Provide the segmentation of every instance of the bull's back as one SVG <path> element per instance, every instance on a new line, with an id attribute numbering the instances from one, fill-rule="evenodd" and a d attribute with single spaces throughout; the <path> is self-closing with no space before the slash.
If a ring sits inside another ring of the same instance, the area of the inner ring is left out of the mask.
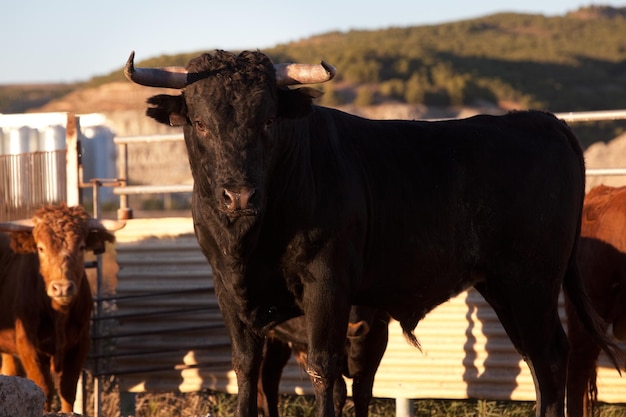
<path id="1" fill-rule="evenodd" d="M 566 124 L 548 114 L 522 112 L 500 117 L 480 116 L 463 120 L 443 122 L 371 122 L 354 148 L 359 150 L 363 187 L 370 195 L 363 199 L 369 203 L 368 236 L 365 258 L 368 283 L 374 282 L 370 294 L 387 294 L 390 304 L 405 294 L 427 294 L 425 308 L 430 309 L 482 278 L 486 271 L 502 272 L 514 265 L 538 259 L 547 264 L 567 265 L 577 237 L 584 190 L 584 166 L 582 150 Z M 395 291 L 385 293 L 385 287 Z"/>

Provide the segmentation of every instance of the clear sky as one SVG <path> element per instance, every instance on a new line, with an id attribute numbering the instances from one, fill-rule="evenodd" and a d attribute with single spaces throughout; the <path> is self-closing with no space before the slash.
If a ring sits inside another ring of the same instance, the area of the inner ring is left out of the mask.
<path id="1" fill-rule="evenodd" d="M 324 0 L 310 1 L 242 0 L 171 0 L 167 2 L 160 0 L 91 0 L 85 1 L 9 0 L 0 9 L 0 83 L 70 82 L 87 80 L 93 76 L 107 74 L 123 65 L 132 49 L 138 61 L 160 55 L 216 49 L 261 49 L 331 31 L 347 31 L 353 29 L 376 29 L 434 24 L 461 20 L 510 11 L 555 16 L 592 4 L 625 7 L 626 1 L 605 0 L 598 3 L 578 0 L 482 0 L 478 1 L 458 0 Z"/>

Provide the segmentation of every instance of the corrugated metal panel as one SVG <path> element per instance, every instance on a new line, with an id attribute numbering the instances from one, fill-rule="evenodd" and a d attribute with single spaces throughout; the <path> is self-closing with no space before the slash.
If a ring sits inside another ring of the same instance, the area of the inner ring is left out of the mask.
<path id="1" fill-rule="evenodd" d="M 433 310 L 417 327 L 416 334 L 421 342 L 422 352 L 407 343 L 397 323 L 391 323 L 389 345 L 377 374 L 374 389 L 375 397 L 400 398 L 441 398 L 452 399 L 473 398 L 535 400 L 534 385 L 528 368 L 510 342 L 493 311 L 476 291 L 468 291 L 461 294 Z M 118 314 L 166 306 L 210 306 L 214 309 L 197 315 L 165 320 L 155 316 L 154 321 L 123 321 L 124 330 L 144 330 L 187 326 L 191 324 L 216 326 L 212 329 L 174 336 L 144 336 L 117 341 L 116 350 L 176 345 L 185 340 L 191 347 L 178 353 L 159 356 L 138 355 L 127 361 L 118 362 L 120 372 L 127 368 L 167 367 L 172 371 L 134 375 L 119 374 L 122 390 L 170 390 L 193 391 L 204 387 L 236 393 L 236 378 L 230 366 L 230 353 L 226 331 L 221 322 L 214 293 L 196 297 L 174 297 L 156 302 L 148 301 L 118 302 Z M 118 233 L 119 295 L 145 292 L 152 289 L 163 290 L 212 286 L 208 265 L 201 253 L 193 236 L 191 219 L 157 219 L 153 220 L 132 220 Z M 605 357 L 601 357 L 601 367 L 599 371 L 599 399 L 606 402 L 623 402 L 626 383 L 609 365 Z M 284 371 L 281 387 L 282 393 L 313 394 L 308 377 L 292 359 Z"/>
<path id="2" fill-rule="evenodd" d="M 210 379 L 223 380 L 230 369 L 230 345 L 213 290 L 210 267 L 200 251 L 196 240 L 192 233 L 191 219 L 160 219 L 155 221 L 145 220 L 130 220 L 125 228 L 117 234 L 117 248 L 119 268 L 117 290 L 116 313 L 118 317 L 115 333 L 122 336 L 115 339 L 115 354 L 120 355 L 114 361 L 115 372 L 119 377 L 123 389 L 132 391 L 151 390 L 172 390 L 191 391 L 202 386 L 193 384 L 188 388 L 183 372 L 187 375 L 198 371 L 195 367 L 209 368 L 211 374 L 202 379 L 206 385 Z"/>
<path id="3" fill-rule="evenodd" d="M 30 218 L 41 205 L 66 201 L 66 172 L 65 168 L 66 150 L 55 150 L 47 152 L 28 152 L 30 153 L 0 155 L 0 221 L 14 220 L 24 218 Z"/>

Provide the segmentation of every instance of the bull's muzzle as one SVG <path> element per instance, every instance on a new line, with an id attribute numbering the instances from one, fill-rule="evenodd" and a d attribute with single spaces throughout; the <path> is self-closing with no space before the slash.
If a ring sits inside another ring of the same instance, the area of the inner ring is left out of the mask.
<path id="1" fill-rule="evenodd" d="M 244 187 L 234 187 L 230 188 L 220 187 L 217 193 L 221 209 L 226 213 L 235 214 L 250 215 L 255 214 L 254 205 L 252 200 L 256 191 L 254 188 Z"/>
<path id="2" fill-rule="evenodd" d="M 55 301 L 60 305 L 65 305 L 70 304 L 77 292 L 77 287 L 75 283 L 71 281 L 67 280 L 56 280 L 49 283 L 47 290 L 47 295 Z"/>

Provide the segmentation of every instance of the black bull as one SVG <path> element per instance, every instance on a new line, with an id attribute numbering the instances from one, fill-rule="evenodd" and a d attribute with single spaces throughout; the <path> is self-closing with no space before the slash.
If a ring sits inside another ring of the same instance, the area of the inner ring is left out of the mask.
<path id="1" fill-rule="evenodd" d="M 304 312 L 309 344 L 307 372 L 313 382 L 318 416 L 333 416 L 332 390 L 342 355 L 350 306 L 361 304 L 382 308 L 400 323 L 408 340 L 418 346 L 413 330 L 428 311 L 473 285 L 493 307 L 513 343 L 526 360 L 534 377 L 537 396 L 537 416 L 563 416 L 568 343 L 557 313 L 559 290 L 563 287 L 594 338 L 612 358 L 614 347 L 599 333 L 597 319 L 581 286 L 575 258 L 579 234 L 585 179 L 583 155 L 579 143 L 566 124 L 547 113 L 530 111 L 441 122 L 369 120 L 311 104 L 317 93 L 309 88 L 289 89 L 286 85 L 320 80 L 299 77 L 274 64 L 261 52 L 228 53 L 220 50 L 191 60 L 186 69 L 135 69 L 130 58 L 125 72 L 134 81 L 146 85 L 184 88 L 183 95 L 151 97 L 148 115 L 163 123 L 183 126 L 194 185 L 192 209 L 197 240 L 213 269 L 217 298 L 232 340 L 233 365 L 238 379 L 238 416 L 257 416 L 256 390 L 264 336 L 271 327 Z M 327 72 L 332 76 L 334 69 L 325 64 L 306 73 Z"/>

